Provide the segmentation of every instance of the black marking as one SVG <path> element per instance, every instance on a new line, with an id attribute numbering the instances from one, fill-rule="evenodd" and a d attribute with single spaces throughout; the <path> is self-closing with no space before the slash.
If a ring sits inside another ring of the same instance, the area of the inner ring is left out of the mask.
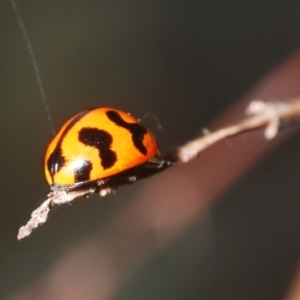
<path id="1" fill-rule="evenodd" d="M 84 111 L 78 115 L 68 124 L 57 143 L 55 148 L 51 154 L 50 155 L 46 163 L 47 167 L 52 179 L 52 182 L 54 182 L 53 176 L 65 165 L 66 161 L 65 157 L 63 156 L 63 152 L 61 146 L 63 140 L 66 135 L 69 131 L 74 125 L 76 123 L 90 111 Z"/>
<path id="2" fill-rule="evenodd" d="M 144 145 L 143 142 L 144 136 L 147 132 L 147 131 L 141 124 L 137 123 L 128 123 L 122 119 L 119 113 L 115 111 L 111 110 L 106 112 L 107 115 L 109 119 L 117 125 L 126 129 L 130 132 L 132 136 L 132 140 L 134 145 L 143 155 L 147 155 L 147 149 Z"/>
<path id="3" fill-rule="evenodd" d="M 110 149 L 113 139 L 111 135 L 107 132 L 103 130 L 100 130 L 96 128 L 84 128 L 80 130 L 79 135 L 79 141 L 88 146 L 90 146 L 98 149 L 99 153 L 99 156 L 101 160 L 101 164 L 104 169 L 107 169 L 113 166 L 117 160 L 117 157 L 115 152 Z"/>
<path id="4" fill-rule="evenodd" d="M 90 175 L 92 168 L 92 163 L 89 161 L 85 160 L 82 162 L 82 166 L 76 169 L 74 174 L 75 180 L 76 183 L 81 182 L 89 181 L 90 179 Z"/>
<path id="5" fill-rule="evenodd" d="M 65 159 L 63 155 L 62 154 L 62 149 L 57 147 L 56 147 L 49 157 L 47 161 L 47 167 L 52 177 L 55 173 L 56 173 L 62 168 L 65 163 Z"/>

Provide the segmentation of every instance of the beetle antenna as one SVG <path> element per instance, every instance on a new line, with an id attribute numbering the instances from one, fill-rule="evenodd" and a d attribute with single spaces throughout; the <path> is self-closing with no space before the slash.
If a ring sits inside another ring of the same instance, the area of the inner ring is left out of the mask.
<path id="1" fill-rule="evenodd" d="M 55 134 L 55 132 L 53 124 L 49 107 L 47 102 L 42 80 L 37 62 L 30 39 L 20 13 L 17 4 L 15 0 L 9 0 L 11 4 L 13 10 L 16 16 L 18 24 L 20 28 L 27 47 L 32 65 L 34 70 L 38 85 L 42 100 L 48 120 L 50 124 L 51 131 Z"/>

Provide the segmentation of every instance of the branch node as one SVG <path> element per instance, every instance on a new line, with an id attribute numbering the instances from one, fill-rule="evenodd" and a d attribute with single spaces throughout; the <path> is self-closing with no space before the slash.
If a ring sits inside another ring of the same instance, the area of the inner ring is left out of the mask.
<path id="1" fill-rule="evenodd" d="M 254 100 L 256 101 L 252 101 L 246 109 L 246 113 L 247 115 L 260 116 L 264 115 L 269 121 L 264 133 L 267 140 L 270 140 L 274 138 L 277 134 L 279 129 L 280 123 L 280 118 L 279 111 L 278 111 L 280 107 L 277 103 L 269 102 L 265 102 L 258 100 Z"/>

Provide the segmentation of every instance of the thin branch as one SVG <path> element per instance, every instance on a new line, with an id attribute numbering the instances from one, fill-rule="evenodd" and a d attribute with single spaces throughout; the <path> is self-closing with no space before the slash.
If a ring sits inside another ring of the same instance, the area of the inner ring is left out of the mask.
<path id="1" fill-rule="evenodd" d="M 151 174 L 157 173 L 171 166 L 169 160 L 175 163 L 186 163 L 198 156 L 204 150 L 218 142 L 226 138 L 248 131 L 260 128 L 265 127 L 265 137 L 269 140 L 276 136 L 280 128 L 286 128 L 300 121 L 300 99 L 294 99 L 287 102 L 270 102 L 252 101 L 246 110 L 246 113 L 249 117 L 235 124 L 228 126 L 207 134 L 185 144 L 169 154 L 166 158 L 164 167 Z M 53 206 L 65 203 L 70 202 L 79 197 L 88 195 L 97 192 L 101 197 L 111 193 L 115 190 L 109 183 L 100 186 L 95 190 L 91 191 L 91 187 L 82 187 L 84 188 L 68 191 L 61 191 L 51 192 L 45 202 L 31 214 L 31 218 L 28 223 L 20 228 L 17 238 L 20 240 L 28 235 L 37 227 L 46 222 L 49 212 Z"/>
<path id="2" fill-rule="evenodd" d="M 285 125 L 285 126 L 294 124 L 296 120 L 300 119 L 300 99 L 297 99 L 288 103 L 278 102 L 273 102 L 253 101 L 246 109 L 246 114 L 251 116 L 237 123 L 227 127 L 222 128 L 214 132 L 207 134 L 187 143 L 180 147 L 170 154 L 173 161 L 185 163 L 198 156 L 204 150 L 221 140 L 244 132 L 257 129 L 262 127 L 266 127 L 265 132 L 265 137 L 269 140 L 274 138 L 281 126 Z"/>

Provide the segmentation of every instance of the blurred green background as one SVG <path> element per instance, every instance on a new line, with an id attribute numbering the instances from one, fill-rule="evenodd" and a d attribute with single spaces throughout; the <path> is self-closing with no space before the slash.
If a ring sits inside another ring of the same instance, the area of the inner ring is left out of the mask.
<path id="1" fill-rule="evenodd" d="M 36 55 L 55 129 L 72 115 L 86 108 L 97 106 L 112 106 L 131 112 L 155 132 L 164 151 L 180 144 L 192 138 L 264 75 L 300 46 L 299 1 L 103 1 L 23 1 L 17 2 Z M 122 287 L 114 299 L 281 299 L 289 285 L 300 250 L 300 195 L 299 180 L 300 170 L 299 139 L 295 137 L 278 149 L 228 193 L 204 221 L 199 221 L 168 248 L 149 262 Z M 78 243 L 101 227 L 119 207 L 123 206 L 143 186 L 144 182 L 120 190 L 115 196 L 100 200 L 96 197 L 60 207 L 51 214 L 49 222 L 24 241 L 16 242 L 17 229 L 26 222 L 30 214 L 45 198 L 49 190 L 43 175 L 43 157 L 45 149 L 52 135 L 27 49 L 10 2 L 0 1 L 0 40 L 1 174 L 0 247 L 0 299 L 19 290 L 41 274 L 55 261 L 73 249 Z M 148 112 L 159 118 L 163 128 L 162 132 L 153 118 L 143 118 Z M 205 233 L 213 227 L 214 241 L 205 241 Z"/>

